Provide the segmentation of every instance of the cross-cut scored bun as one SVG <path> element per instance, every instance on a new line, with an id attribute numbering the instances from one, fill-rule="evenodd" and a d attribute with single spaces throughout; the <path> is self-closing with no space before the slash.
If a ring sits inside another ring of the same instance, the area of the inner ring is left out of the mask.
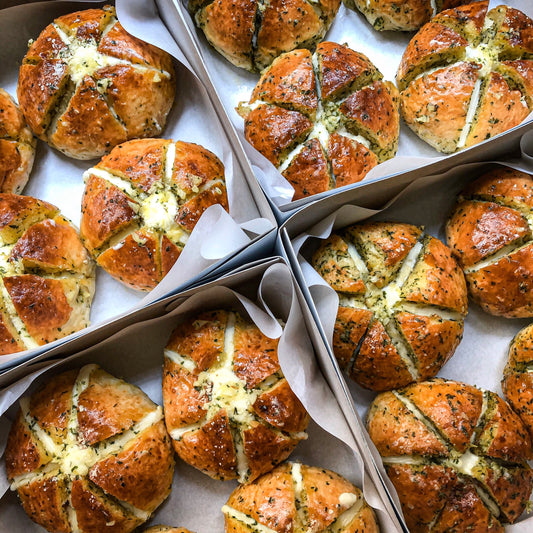
<path id="1" fill-rule="evenodd" d="M 426 23 L 440 11 L 471 3 L 476 0 L 410 0 L 400 3 L 395 0 L 345 0 L 346 6 L 353 10 L 358 9 L 375 29 L 379 31 L 389 30 L 410 31 L 416 30 Z"/>
<path id="2" fill-rule="evenodd" d="M 400 92 L 402 117 L 411 129 L 426 142 L 441 152 L 450 153 L 469 147 L 517 126 L 533 109 L 533 21 L 521 12 L 508 6 L 498 6 L 487 13 L 489 1 L 482 1 L 444 11 L 425 24 L 409 43 L 402 58 L 396 78 Z"/>
<path id="3" fill-rule="evenodd" d="M 30 47 L 20 68 L 17 92 L 20 108 L 33 132 L 41 139 L 70 157 L 78 159 L 98 158 L 120 143 L 133 138 L 158 136 L 162 131 L 174 99 L 175 79 L 171 55 L 128 34 L 117 20 L 114 6 L 106 6 L 102 9 L 91 9 L 62 16 L 46 27 Z"/>
<path id="4" fill-rule="evenodd" d="M 424 234 L 422 228 L 403 223 L 373 222 L 350 226 L 333 234 L 322 243 L 312 258 L 312 265 L 330 286 L 338 293 L 340 301 L 333 337 L 333 350 L 341 367 L 361 386 L 377 391 L 388 390 L 433 377 L 453 354 L 462 337 L 464 318 L 467 311 L 467 295 L 464 277 L 447 247 L 436 238 Z"/>
<path id="5" fill-rule="evenodd" d="M 26 123 L 22 114 L 13 100 L 5 90 L 0 89 L 0 193 L 21 193 L 27 183 L 34 161 L 36 141 Z"/>
<path id="6" fill-rule="evenodd" d="M 460 195 L 457 204 L 446 225 L 447 241 L 464 272 L 470 296 L 488 313 L 509 318 L 533 316 L 533 242 L 531 209 L 533 205 L 533 178 L 525 173 L 502 167 L 485 174 L 468 186 Z"/>
<path id="7" fill-rule="evenodd" d="M 518 417 L 505 402 L 494 393 L 458 382 L 435 379 L 398 390 L 380 394 L 371 405 L 367 421 L 368 432 L 382 457 L 386 470 L 398 493 L 408 528 L 413 533 L 437 532 L 442 533 L 452 531 L 459 533 L 471 531 L 503 533 L 503 523 L 514 523 L 525 508 L 533 486 L 533 472 L 526 462 L 532 458 L 532 445 L 528 432 Z"/>
<path id="8" fill-rule="evenodd" d="M 288 456 L 300 440 L 305 439 L 308 416 L 304 408 L 289 386 L 281 371 L 277 354 L 278 340 L 266 338 L 255 325 L 234 312 L 218 310 L 199 314 L 184 321 L 174 330 L 166 347 L 163 375 L 163 395 L 167 428 L 173 440 L 174 448 L 183 460 L 216 479 L 237 479 L 241 482 L 247 482 L 270 470 Z"/>
<path id="9" fill-rule="evenodd" d="M 379 533 L 379 527 L 373 511 L 366 502 L 360 489 L 336 473 L 329 470 L 289 462 L 283 464 L 252 482 L 238 487 L 232 493 L 227 503 L 222 509 L 225 515 L 225 533 L 244 533 L 259 531 L 266 533 L 281 533 L 289 531 L 312 531 L 316 533 Z"/>
<path id="10" fill-rule="evenodd" d="M 209 43 L 233 65 L 254 72 L 259 72 L 266 68 L 277 56 L 298 48 L 311 48 L 322 39 L 332 23 L 341 3 L 340 0 L 191 0 L 188 4 L 189 10 L 198 27 L 203 31 Z"/>
<path id="11" fill-rule="evenodd" d="M 144 523 L 170 493 L 174 467 L 172 448 L 164 424 L 162 410 L 138 388 L 112 376 L 95 365 L 88 365 L 78 370 L 69 371 L 53 377 L 30 397 L 21 400 L 19 412 L 9 434 L 5 453 L 6 469 L 12 489 L 17 491 L 24 508 L 30 518 L 49 531 L 74 532 L 105 531 L 127 533 Z"/>
<path id="12" fill-rule="evenodd" d="M 533 324 L 521 329 L 510 344 L 508 360 L 504 370 L 504 374 L 502 382 L 502 389 L 506 399 L 514 410 L 520 417 L 533 439 L 533 329 Z"/>
<path id="13" fill-rule="evenodd" d="M 32 197 L 6 193 L 0 193 L 0 355 L 10 354 L 43 345 L 75 332 L 89 325 L 89 315 L 94 289 L 94 264 L 73 225 L 61 215 L 57 207 Z"/>
<path id="14" fill-rule="evenodd" d="M 174 265 L 201 215 L 210 205 L 219 204 L 227 211 L 228 205 L 223 164 L 214 154 L 199 145 L 185 142 L 159 139 L 141 139 L 127 142 L 116 147 L 95 166 L 84 173 L 86 186 L 82 200 L 81 236 L 87 248 L 101 267 L 118 280 L 135 289 L 149 290 L 155 287 Z"/>
<path id="15" fill-rule="evenodd" d="M 313 56 L 309 50 L 297 50 L 280 56 L 263 74 L 256 86 L 248 104 L 241 103 L 238 110 L 245 120 L 245 135 L 247 140 L 279 170 L 295 189 L 294 200 L 360 181 L 377 164 L 394 156 L 397 150 L 399 131 L 398 92 L 392 83 L 382 80 L 382 75 L 367 57 L 345 46 L 330 42 L 321 42 Z"/>

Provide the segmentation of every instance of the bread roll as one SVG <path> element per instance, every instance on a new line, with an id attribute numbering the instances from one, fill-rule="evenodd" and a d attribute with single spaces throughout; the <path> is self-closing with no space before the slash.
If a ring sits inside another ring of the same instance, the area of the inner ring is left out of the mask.
<path id="1" fill-rule="evenodd" d="M 58 208 L 46 202 L 27 196 L 21 196 L 9 193 L 0 193 L 0 239 L 2 244 L 0 248 L 0 355 L 10 354 L 39 346 L 66 336 L 89 325 L 89 315 L 94 289 L 94 264 L 80 240 L 77 231 L 67 219 L 61 215 Z"/>
<path id="2" fill-rule="evenodd" d="M 242 0 L 190 0 L 188 4 L 189 10 L 198 27 L 203 31 L 209 43 L 233 65 L 255 72 L 260 72 L 269 65 L 277 56 L 297 48 L 311 48 L 322 39 L 332 23 L 340 5 L 341 0 Z"/>
<path id="3" fill-rule="evenodd" d="M 163 394 L 166 424 L 176 451 L 183 460 L 216 479 L 238 479 L 243 483 L 253 480 L 287 458 L 299 441 L 307 437 L 305 432 L 308 422 L 308 415 L 298 399 L 291 390 L 281 371 L 277 354 L 278 341 L 265 337 L 255 325 L 234 312 L 218 310 L 202 313 L 184 321 L 174 330 L 166 347 L 163 375 Z"/>
<path id="4" fill-rule="evenodd" d="M 437 379 L 381 394 L 371 404 L 367 422 L 368 433 L 382 456 L 386 471 L 397 491 L 410 533 L 479 532 L 504 533 L 503 523 L 513 523 L 525 509 L 533 486 L 533 473 L 526 461 L 532 458 L 531 440 L 527 431 L 518 417 L 507 404 L 494 393 L 456 382 Z"/>
<path id="5" fill-rule="evenodd" d="M 21 193 L 28 180 L 34 161 L 36 143 L 30 130 L 24 121 L 24 117 L 11 97 L 5 90 L 0 89 L 0 193 Z"/>
<path id="6" fill-rule="evenodd" d="M 106 6 L 102 9 L 91 9 L 62 16 L 46 27 L 37 39 L 32 42 L 20 68 L 17 92 L 20 107 L 31 129 L 41 139 L 70 157 L 78 159 L 98 158 L 120 143 L 133 138 L 158 136 L 162 131 L 174 99 L 175 79 L 171 55 L 128 34 L 117 20 L 114 7 Z"/>
<path id="7" fill-rule="evenodd" d="M 86 186 L 82 200 L 81 236 L 87 248 L 101 267 L 118 280 L 135 289 L 149 290 L 155 287 L 174 265 L 201 215 L 210 206 L 217 203 L 228 209 L 223 163 L 212 153 L 199 145 L 185 142 L 157 139 L 144 139 L 130 141 L 116 147 L 95 166 L 84 174 Z"/>
<path id="8" fill-rule="evenodd" d="M 360 489 L 334 472 L 320 468 L 306 466 L 299 463 L 285 463 L 251 483 L 239 486 L 231 495 L 226 505 L 222 509 L 225 515 L 225 533 L 245 533 L 256 531 L 278 533 L 302 531 L 318 533 L 326 532 L 345 533 L 379 533 L 379 528 L 373 511 L 367 504 Z"/>
<path id="9" fill-rule="evenodd" d="M 440 11 L 445 10 L 465 4 L 471 3 L 475 0 L 407 0 L 403 2 L 398 2 L 398 0 L 345 0 L 345 5 L 351 9 L 358 9 L 366 18 L 371 25 L 378 31 L 391 30 L 411 31 L 419 29 L 422 25 L 426 23 Z"/>
<path id="10" fill-rule="evenodd" d="M 294 200 L 360 181 L 377 164 L 394 156 L 397 150 L 399 131 L 398 92 L 392 83 L 382 80 L 382 75 L 366 56 L 337 43 L 323 42 L 318 45 L 315 55 L 307 50 L 295 50 L 276 59 L 270 68 L 264 72 L 253 92 L 249 103 L 240 105 L 238 111 L 245 120 L 245 135 L 247 140 L 276 167 L 295 189 Z"/>
<path id="11" fill-rule="evenodd" d="M 521 12 L 508 6 L 500 6 L 487 13 L 488 0 L 444 11 L 435 17 L 414 36 L 405 50 L 396 78 L 401 94 L 401 112 L 406 123 L 422 139 L 441 152 L 450 153 L 469 147 L 510 129 L 525 119 L 533 108 L 533 44 L 533 21 Z"/>
<path id="12" fill-rule="evenodd" d="M 509 350 L 508 361 L 504 370 L 504 376 L 502 382 L 502 389 L 506 399 L 514 410 L 520 417 L 529 432 L 533 441 L 533 374 L 531 370 L 533 369 L 533 323 L 519 331 L 511 343 Z"/>
<path id="13" fill-rule="evenodd" d="M 21 400 L 19 412 L 9 434 L 5 453 L 6 469 L 12 490 L 17 490 L 23 506 L 29 517 L 47 530 L 55 532 L 107 532 L 127 533 L 144 523 L 170 493 L 174 466 L 172 448 L 164 426 L 162 410 L 138 388 L 112 376 L 95 365 L 88 365 L 79 370 L 69 371 L 54 377 L 30 397 Z"/>
<path id="14" fill-rule="evenodd" d="M 333 335 L 333 350 L 341 367 L 361 386 L 376 391 L 388 390 L 434 376 L 453 354 L 462 337 L 464 318 L 467 311 L 467 295 L 464 277 L 447 247 L 437 239 L 424 233 L 422 228 L 403 223 L 371 222 L 354 225 L 334 233 L 322 243 L 312 258 L 312 265 L 339 296 L 339 307 Z"/>
<path id="15" fill-rule="evenodd" d="M 446 225 L 447 242 L 464 271 L 470 295 L 487 313 L 508 318 L 533 316 L 533 234 L 529 224 L 533 202 L 533 180 L 530 175 L 507 168 L 501 167 L 482 176 L 467 187 L 460 195 L 457 204 Z"/>

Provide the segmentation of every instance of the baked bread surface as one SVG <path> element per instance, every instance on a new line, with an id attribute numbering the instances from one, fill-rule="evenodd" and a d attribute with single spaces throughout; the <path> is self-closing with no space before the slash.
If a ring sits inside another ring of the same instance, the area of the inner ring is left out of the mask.
<path id="1" fill-rule="evenodd" d="M 94 289 L 95 274 L 93 262 L 81 241 L 76 229 L 53 205 L 35 198 L 8 193 L 0 193 L 0 346 L 0 355 L 18 352 L 51 342 L 77 331 L 89 325 L 89 315 Z"/>
<path id="2" fill-rule="evenodd" d="M 88 365 L 79 370 L 69 371 L 54 377 L 30 397 L 21 400 L 20 409 L 10 431 L 5 454 L 7 475 L 13 490 L 17 490 L 21 503 L 30 518 L 49 531 L 69 533 L 78 531 L 84 533 L 105 531 L 121 533 L 129 532 L 145 522 L 170 492 L 174 466 L 172 447 L 164 426 L 162 409 L 156 405 L 138 388 L 112 376 L 95 365 Z"/>
<path id="3" fill-rule="evenodd" d="M 436 16 L 415 35 L 405 50 L 396 78 L 400 93 L 402 117 L 411 129 L 426 142 L 441 152 L 450 153 L 469 147 L 501 133 L 517 125 L 528 116 L 533 107 L 533 21 L 519 10 L 506 6 L 499 6 L 488 12 L 488 0 L 444 11 Z"/>
<path id="4" fill-rule="evenodd" d="M 364 499 L 361 490 L 335 472 L 298 463 L 285 463 L 252 482 L 235 488 L 223 510 L 225 517 L 225 533 L 247 533 L 251 531 L 279 533 L 303 531 L 317 533 L 379 533 L 379 528 L 375 515 Z"/>
<path id="5" fill-rule="evenodd" d="M 163 394 L 166 424 L 176 452 L 183 460 L 214 478 L 226 480 L 238 478 L 240 482 L 247 482 L 270 470 L 288 456 L 300 440 L 305 439 L 308 416 L 301 403 L 291 390 L 281 371 L 277 355 L 278 340 L 265 337 L 256 326 L 236 313 L 223 310 L 202 313 L 184 321 L 174 330 L 166 347 L 163 374 Z"/>
<path id="6" fill-rule="evenodd" d="M 520 417 L 533 439 L 533 329 L 533 324 L 521 329 L 510 344 L 508 360 L 503 372 L 502 389 L 505 397 L 513 409 Z"/>
<path id="7" fill-rule="evenodd" d="M 333 334 L 333 351 L 341 367 L 361 386 L 376 391 L 388 390 L 433 377 L 453 354 L 462 337 L 464 320 L 467 310 L 467 295 L 464 277 L 449 249 L 437 239 L 424 233 L 423 228 L 403 223 L 371 222 L 350 226 L 334 233 L 322 243 L 312 257 L 312 266 L 339 295 L 339 307 Z"/>
<path id="8" fill-rule="evenodd" d="M 114 7 L 107 6 L 102 9 L 91 9 L 62 16 L 46 27 L 37 39 L 31 44 L 20 69 L 17 92 L 20 108 L 35 135 L 68 156 L 77 159 L 89 159 L 102 156 L 118 144 L 132 138 L 157 136 L 161 133 L 174 98 L 175 79 L 171 55 L 128 34 L 117 20 Z"/>
<path id="9" fill-rule="evenodd" d="M 367 19 L 370 24 L 378 31 L 389 30 L 412 31 L 418 29 L 441 11 L 456 7 L 465 4 L 471 3 L 475 0 L 407 0 L 403 2 L 396 0 L 345 0 L 345 5 L 353 10 L 358 9 Z"/>
<path id="10" fill-rule="evenodd" d="M 308 50 L 295 50 L 279 57 L 263 74 L 255 88 L 248 104 L 241 104 L 237 110 L 245 120 L 245 138 L 273 164 L 295 189 L 294 200 L 360 181 L 377 164 L 394 156 L 397 150 L 399 131 L 398 92 L 392 83 L 382 80 L 382 75 L 367 57 L 345 46 L 330 42 L 321 42 L 314 55 Z"/>
<path id="11" fill-rule="evenodd" d="M 373 402 L 368 413 L 367 430 L 382 457 L 386 471 L 397 491 L 408 528 L 412 533 L 435 532 L 504 532 L 504 523 L 513 523 L 525 509 L 533 484 L 533 472 L 526 462 L 532 458 L 531 440 L 525 427 L 506 402 L 490 391 L 483 391 L 466 384 L 439 379 L 435 379 L 398 390 L 380 394 Z"/>
<path id="12" fill-rule="evenodd" d="M 259 72 L 266 68 L 277 56 L 297 48 L 311 48 L 322 39 L 329 28 L 341 4 L 341 0 L 191 0 L 188 4 L 189 10 L 198 27 L 202 29 L 209 43 L 232 64 L 253 72 Z"/>
<path id="13" fill-rule="evenodd" d="M 459 196 L 457 204 L 446 225 L 447 242 L 464 271 L 470 296 L 488 313 L 509 318 L 533 316 L 533 235 L 530 227 L 533 202 L 533 178 L 525 173 L 502 167 L 485 174 L 468 186 Z"/>
<path id="14" fill-rule="evenodd" d="M 149 290 L 155 287 L 174 265 L 201 215 L 210 205 L 219 204 L 227 211 L 228 205 L 223 164 L 213 153 L 196 144 L 159 139 L 142 139 L 130 141 L 116 147 L 94 167 L 84 173 L 86 185 L 82 201 L 81 237 L 98 264 L 119 281 L 137 290 Z"/>
<path id="15" fill-rule="evenodd" d="M 22 114 L 9 94 L 4 90 L 0 88 L 0 192 L 20 194 L 28 180 L 34 161 L 36 141 L 26 123 Z"/>

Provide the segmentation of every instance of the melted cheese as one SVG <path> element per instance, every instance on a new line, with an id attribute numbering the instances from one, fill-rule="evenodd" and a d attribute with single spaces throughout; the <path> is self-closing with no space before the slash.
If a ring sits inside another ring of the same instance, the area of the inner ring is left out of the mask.
<path id="1" fill-rule="evenodd" d="M 222 506 L 222 511 L 227 517 L 232 518 L 246 525 L 249 529 L 255 533 L 277 533 L 276 531 L 269 528 L 261 524 L 251 517 L 242 512 L 235 509 L 227 505 Z"/>

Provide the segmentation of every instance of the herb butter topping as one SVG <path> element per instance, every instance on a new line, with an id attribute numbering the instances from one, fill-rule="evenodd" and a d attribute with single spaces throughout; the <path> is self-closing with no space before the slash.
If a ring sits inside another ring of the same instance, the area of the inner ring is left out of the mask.
<path id="1" fill-rule="evenodd" d="M 45 466 L 33 472 L 20 475 L 11 480 L 11 489 L 16 490 L 41 480 L 59 481 L 65 484 L 68 496 L 67 507 L 67 516 L 72 533 L 80 532 L 74 507 L 71 500 L 72 482 L 77 479 L 86 478 L 93 467 L 106 459 L 117 455 L 135 442 L 141 434 L 163 419 L 162 408 L 158 406 L 123 432 L 92 445 L 85 445 L 81 439 L 78 413 L 82 410 L 79 404 L 80 397 L 89 386 L 92 374 L 99 368 L 95 365 L 86 365 L 79 372 L 72 389 L 71 406 L 64 439 L 60 443 L 44 428 L 39 424 L 39 420 L 32 416 L 30 408 L 30 399 L 26 397 L 19 401 L 25 425 L 42 448 L 46 456 L 50 459 Z M 143 521 L 149 519 L 150 513 L 136 508 L 127 502 L 114 499 L 115 503 Z M 109 383 L 116 383 L 117 387 L 125 386 L 121 380 L 108 376 Z"/>

